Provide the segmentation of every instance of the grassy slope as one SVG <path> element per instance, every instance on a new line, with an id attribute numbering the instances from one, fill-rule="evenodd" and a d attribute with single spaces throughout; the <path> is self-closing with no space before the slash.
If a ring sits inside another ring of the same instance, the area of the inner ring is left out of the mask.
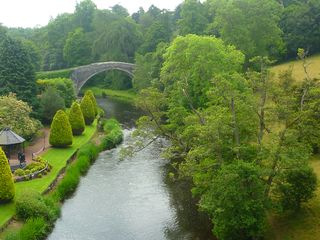
<path id="1" fill-rule="evenodd" d="M 271 224 L 270 229 L 268 229 L 266 239 L 269 240 L 302 240 L 306 239 L 311 240 L 316 240 L 320 239 L 320 187 L 318 186 L 315 197 L 310 201 L 308 203 L 304 204 L 300 212 L 292 214 L 288 214 L 281 216 L 274 215 L 270 216 L 270 220 Z M 311 165 L 314 169 L 319 179 L 320 179 L 320 155 L 314 157 L 311 161 Z"/>
<path id="2" fill-rule="evenodd" d="M 275 66 L 272 68 L 272 72 L 276 73 L 287 70 L 292 67 L 293 72 L 293 76 L 298 80 L 302 80 L 306 77 L 305 76 L 301 61 L 290 61 L 292 62 L 285 63 Z M 320 55 L 316 55 L 307 59 L 308 64 L 309 63 L 308 67 L 308 71 L 311 77 L 316 78 L 320 78 Z"/>
<path id="3" fill-rule="evenodd" d="M 82 92 L 84 92 L 89 89 L 93 91 L 94 95 L 97 97 L 103 97 L 103 91 L 106 95 L 107 96 L 120 99 L 120 100 L 131 101 L 135 100 L 136 96 L 137 96 L 133 89 L 125 90 L 117 90 L 105 89 L 97 87 L 90 87 L 82 90 Z"/>
<path id="4" fill-rule="evenodd" d="M 49 185 L 53 182 L 57 175 L 60 170 L 65 166 L 67 161 L 77 150 L 79 148 L 90 140 L 94 134 L 96 129 L 96 122 L 91 126 L 87 126 L 83 135 L 75 137 L 72 147 L 67 148 L 63 149 L 49 149 L 43 156 L 53 167 L 49 174 L 41 178 L 15 184 L 16 190 L 16 194 L 17 196 L 21 193 L 23 189 L 29 188 L 34 189 L 42 193 L 47 189 Z M 8 221 L 15 213 L 15 208 L 14 203 L 10 203 L 12 204 L 0 205 L 0 227 Z"/>
<path id="5" fill-rule="evenodd" d="M 304 205 L 299 213 L 289 214 L 289 213 L 281 216 L 274 214 L 269 217 L 270 224 L 270 228 L 267 230 L 266 239 L 271 240 L 300 240 L 305 239 L 312 240 L 316 240 L 320 239 L 320 185 L 316 192 L 316 196 L 310 201 Z M 273 67 L 272 70 L 275 74 L 288 69 L 292 67 L 294 77 L 299 81 L 303 80 L 305 76 L 301 61 L 292 61 L 287 63 L 281 64 Z M 320 55 L 316 55 L 308 59 L 309 64 L 308 70 L 311 77 L 320 78 Z M 320 155 L 312 157 L 314 158 L 309 162 L 314 169 L 319 179 L 320 179 Z"/>

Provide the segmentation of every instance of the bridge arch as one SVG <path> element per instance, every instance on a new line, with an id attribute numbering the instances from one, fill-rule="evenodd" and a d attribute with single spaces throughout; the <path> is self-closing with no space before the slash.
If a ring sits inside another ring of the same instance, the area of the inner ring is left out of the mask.
<path id="1" fill-rule="evenodd" d="M 73 81 L 75 86 L 76 94 L 79 94 L 80 91 L 87 81 L 95 75 L 102 72 L 110 70 L 118 70 L 122 71 L 126 73 L 132 78 L 134 73 L 135 64 L 120 62 L 102 62 L 100 63 L 94 63 L 89 65 L 81 66 L 76 68 L 72 71 L 71 78 Z"/>

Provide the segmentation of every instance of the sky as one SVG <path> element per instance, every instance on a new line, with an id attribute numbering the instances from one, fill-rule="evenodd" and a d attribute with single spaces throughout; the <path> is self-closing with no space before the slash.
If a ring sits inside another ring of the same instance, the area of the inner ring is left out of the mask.
<path id="1" fill-rule="evenodd" d="M 51 17 L 56 17 L 58 14 L 67 12 L 71 13 L 74 11 L 77 0 L 0 0 L 0 23 L 7 27 L 28 27 L 45 26 L 49 21 Z M 136 12 L 141 5 L 146 10 L 153 4 L 159 8 L 173 10 L 184 0 L 93 0 L 99 9 L 107 9 L 115 4 L 119 4 L 127 8 L 130 13 Z M 78 0 L 79 3 L 82 0 Z"/>

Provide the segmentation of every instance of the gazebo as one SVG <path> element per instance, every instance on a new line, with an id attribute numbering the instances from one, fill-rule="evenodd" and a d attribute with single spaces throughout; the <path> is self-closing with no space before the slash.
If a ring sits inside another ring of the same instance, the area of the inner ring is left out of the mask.
<path id="1" fill-rule="evenodd" d="M 14 149 L 18 149 L 16 148 L 19 147 L 20 144 L 20 149 L 18 153 L 18 159 L 20 162 L 24 161 L 24 154 L 22 154 L 24 151 L 24 145 L 25 139 L 21 137 L 15 133 L 9 128 L 4 128 L 0 133 L 0 146 L 3 147 L 4 150 L 7 156 L 8 160 L 11 158 L 11 155 Z"/>

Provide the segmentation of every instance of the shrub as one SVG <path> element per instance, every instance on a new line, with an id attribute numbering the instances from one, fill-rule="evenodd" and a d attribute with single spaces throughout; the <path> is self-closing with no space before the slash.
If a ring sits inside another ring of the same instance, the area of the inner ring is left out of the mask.
<path id="1" fill-rule="evenodd" d="M 73 134 L 74 135 L 81 135 L 85 129 L 85 123 L 82 111 L 81 110 L 80 106 L 78 103 L 74 102 L 71 107 L 69 114 L 69 119 L 71 126 Z"/>
<path id="2" fill-rule="evenodd" d="M 61 110 L 59 110 L 54 117 L 51 126 L 49 141 L 52 146 L 55 147 L 65 147 L 69 145 L 72 145 L 73 138 L 71 126 L 67 116 L 65 112 Z"/>
<path id="3" fill-rule="evenodd" d="M 316 190 L 317 184 L 317 177 L 312 168 L 307 166 L 298 169 L 288 170 L 284 175 L 284 182 L 278 186 L 278 190 L 280 193 L 280 202 L 283 210 L 287 210 L 289 209 L 296 210 L 300 209 L 301 203 L 306 202 L 311 199 L 314 195 L 314 191 Z"/>
<path id="4" fill-rule="evenodd" d="M 103 125 L 104 132 L 106 133 L 106 137 L 103 138 L 101 142 L 100 147 L 103 151 L 104 150 L 110 149 L 116 146 L 122 142 L 123 138 L 123 134 L 122 129 L 119 123 L 115 119 L 111 119 L 104 122 Z"/>
<path id="5" fill-rule="evenodd" d="M 18 233 L 17 235 L 16 233 L 16 238 L 11 238 L 9 239 L 29 240 L 41 240 L 45 239 L 50 229 L 49 225 L 46 222 L 43 218 L 30 218 L 32 219 L 28 219 L 24 225 Z"/>
<path id="6" fill-rule="evenodd" d="M 41 194 L 35 191 L 28 189 L 29 190 L 23 192 L 17 199 L 16 204 L 16 213 L 19 219 L 25 220 L 31 218 L 42 217 L 46 219 L 50 219 L 49 214 L 50 211 L 43 198 Z"/>
<path id="7" fill-rule="evenodd" d="M 98 106 L 96 100 L 96 99 L 93 92 L 91 91 L 93 90 L 87 90 L 85 93 L 86 96 L 87 94 L 90 98 L 93 104 L 95 113 L 95 116 L 97 116 L 98 112 Z"/>
<path id="8" fill-rule="evenodd" d="M 58 110 L 64 110 L 65 108 L 65 100 L 61 97 L 56 89 L 52 86 L 48 86 L 44 92 L 42 94 L 40 100 L 41 111 L 42 119 L 43 123 L 48 123 L 50 124 L 55 114 Z"/>
<path id="9" fill-rule="evenodd" d="M 62 69 L 64 70 L 49 71 L 37 72 L 36 75 L 36 79 L 46 79 L 63 78 L 69 78 L 71 76 L 73 69 Z"/>
<path id="10" fill-rule="evenodd" d="M 79 183 L 80 179 L 80 173 L 77 168 L 73 165 L 67 169 L 65 176 L 58 186 L 57 188 L 58 196 L 59 194 L 59 199 L 62 201 L 66 199 L 72 195 L 75 191 Z"/>
<path id="11" fill-rule="evenodd" d="M 15 195 L 14 181 L 13 180 L 11 170 L 6 156 L 1 147 L 0 148 L 0 203 L 10 202 L 13 199 Z"/>
<path id="12" fill-rule="evenodd" d="M 95 118 L 95 114 L 94 105 L 91 99 L 88 95 L 85 95 L 82 100 L 80 105 L 81 107 L 82 112 L 84 117 L 85 123 L 87 125 L 91 125 L 93 122 Z"/>
<path id="13" fill-rule="evenodd" d="M 24 176 L 25 175 L 25 171 L 22 169 L 18 169 L 14 171 L 14 175 L 17 176 Z"/>

